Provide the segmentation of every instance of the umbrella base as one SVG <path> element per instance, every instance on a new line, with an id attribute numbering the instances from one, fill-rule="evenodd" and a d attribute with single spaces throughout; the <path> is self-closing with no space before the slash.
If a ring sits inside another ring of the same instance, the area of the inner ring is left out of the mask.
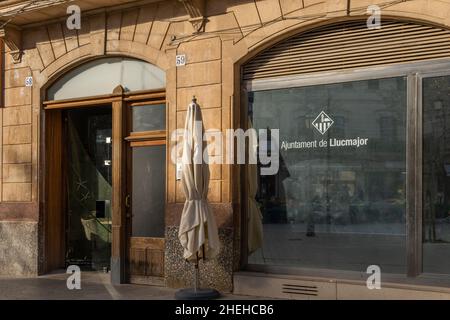
<path id="1" fill-rule="evenodd" d="M 175 298 L 178 300 L 206 300 L 215 299 L 220 297 L 220 293 L 217 290 L 208 288 L 200 288 L 196 290 L 193 288 L 185 288 L 187 289 L 182 289 L 178 290 L 175 294 Z"/>

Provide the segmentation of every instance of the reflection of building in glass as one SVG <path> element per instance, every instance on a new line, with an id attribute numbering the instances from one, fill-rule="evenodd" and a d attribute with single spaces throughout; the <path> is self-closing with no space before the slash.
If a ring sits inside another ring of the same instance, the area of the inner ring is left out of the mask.
<path id="1" fill-rule="evenodd" d="M 362 247 L 348 251 L 345 264 L 329 257 L 322 250 L 324 245 L 334 246 L 348 236 L 355 240 L 369 236 L 403 240 L 393 240 L 399 253 L 403 250 L 405 227 L 405 106 L 406 100 L 404 80 L 399 94 L 397 79 L 384 79 L 370 84 L 366 81 L 275 90 L 252 93 L 251 110 L 255 128 L 280 128 L 280 141 L 326 141 L 320 147 L 312 148 L 280 150 L 280 170 L 277 175 L 260 177 L 257 198 L 261 205 L 266 229 L 276 223 L 295 239 L 301 239 L 305 236 L 314 236 L 321 244 L 316 251 L 314 261 L 303 262 L 300 256 L 286 252 L 287 248 L 282 248 L 276 253 L 278 263 L 324 267 L 352 269 L 351 261 L 358 258 L 360 250 L 376 250 Z M 330 145 L 330 139 L 352 139 L 358 137 L 369 140 L 367 146 L 355 147 L 337 147 Z M 323 135 L 310 124 L 323 112 L 334 122 Z M 404 268 L 404 260 L 395 262 L 392 270 Z M 334 239 L 324 240 L 325 235 L 336 235 Z M 262 250 L 273 252 L 267 245 Z M 380 244 L 379 252 L 387 249 Z M 265 253 L 265 259 L 270 259 L 270 254 Z"/>
<path id="2" fill-rule="evenodd" d="M 450 237 L 446 231 L 448 229 L 447 224 L 450 220 L 450 175 L 448 169 L 450 162 L 450 117 L 450 105 L 449 88 L 450 82 L 448 77 L 424 78 L 423 112 L 424 116 L 423 132 L 424 136 L 423 153 L 423 183 L 424 187 L 423 196 L 424 207 L 423 230 L 423 240 L 426 242 L 437 243 L 450 241 Z"/>

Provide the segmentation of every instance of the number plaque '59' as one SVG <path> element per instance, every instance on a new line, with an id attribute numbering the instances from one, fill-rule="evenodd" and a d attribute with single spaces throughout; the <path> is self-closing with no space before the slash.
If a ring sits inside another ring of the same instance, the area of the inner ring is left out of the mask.
<path id="1" fill-rule="evenodd" d="M 183 53 L 183 55 L 177 55 L 176 58 L 176 64 L 177 68 L 179 66 L 184 66 L 186 63 L 186 57 Z"/>

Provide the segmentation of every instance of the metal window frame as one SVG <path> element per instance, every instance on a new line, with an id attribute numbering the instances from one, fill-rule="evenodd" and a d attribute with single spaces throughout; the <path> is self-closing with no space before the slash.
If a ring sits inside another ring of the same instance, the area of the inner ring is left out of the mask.
<path id="1" fill-rule="evenodd" d="M 422 85 L 422 78 L 443 76 L 450 75 L 450 59 L 445 58 L 426 61 L 362 68 L 351 70 L 343 70 L 293 76 L 282 76 L 275 78 L 247 80 L 243 82 L 241 97 L 246 97 L 245 92 L 251 92 L 311 86 L 347 82 L 398 77 L 406 77 L 407 81 L 406 126 L 406 236 L 406 276 L 412 278 L 423 276 L 422 231 L 422 196 L 423 126 Z M 245 262 L 243 265 L 244 269 L 271 272 L 280 268 L 274 265 L 252 265 Z M 296 274 L 304 274 L 305 269 L 300 267 L 290 267 Z M 243 238 L 246 238 L 247 229 L 243 229 Z M 247 114 L 248 110 L 242 110 Z M 245 253 L 249 248 L 245 247 Z"/>
<path id="2" fill-rule="evenodd" d="M 282 76 L 275 78 L 260 79 L 248 80 L 243 82 L 244 86 L 248 92 L 253 91 L 259 91 L 310 86 L 324 84 L 329 84 L 363 80 L 367 80 L 403 76 L 407 76 L 411 74 L 434 75 L 445 74 L 445 70 L 450 70 L 450 59 L 448 58 L 419 62 L 397 64 L 362 68 L 341 70 L 326 72 L 319 72 L 315 73 L 290 76 Z"/>

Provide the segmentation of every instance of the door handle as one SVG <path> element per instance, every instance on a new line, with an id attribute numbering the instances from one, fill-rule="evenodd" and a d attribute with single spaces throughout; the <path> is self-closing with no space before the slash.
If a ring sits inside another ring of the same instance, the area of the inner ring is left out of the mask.
<path id="1" fill-rule="evenodd" d="M 131 206 L 130 201 L 131 197 L 129 193 L 125 198 L 125 206 L 126 208 L 130 208 Z"/>

